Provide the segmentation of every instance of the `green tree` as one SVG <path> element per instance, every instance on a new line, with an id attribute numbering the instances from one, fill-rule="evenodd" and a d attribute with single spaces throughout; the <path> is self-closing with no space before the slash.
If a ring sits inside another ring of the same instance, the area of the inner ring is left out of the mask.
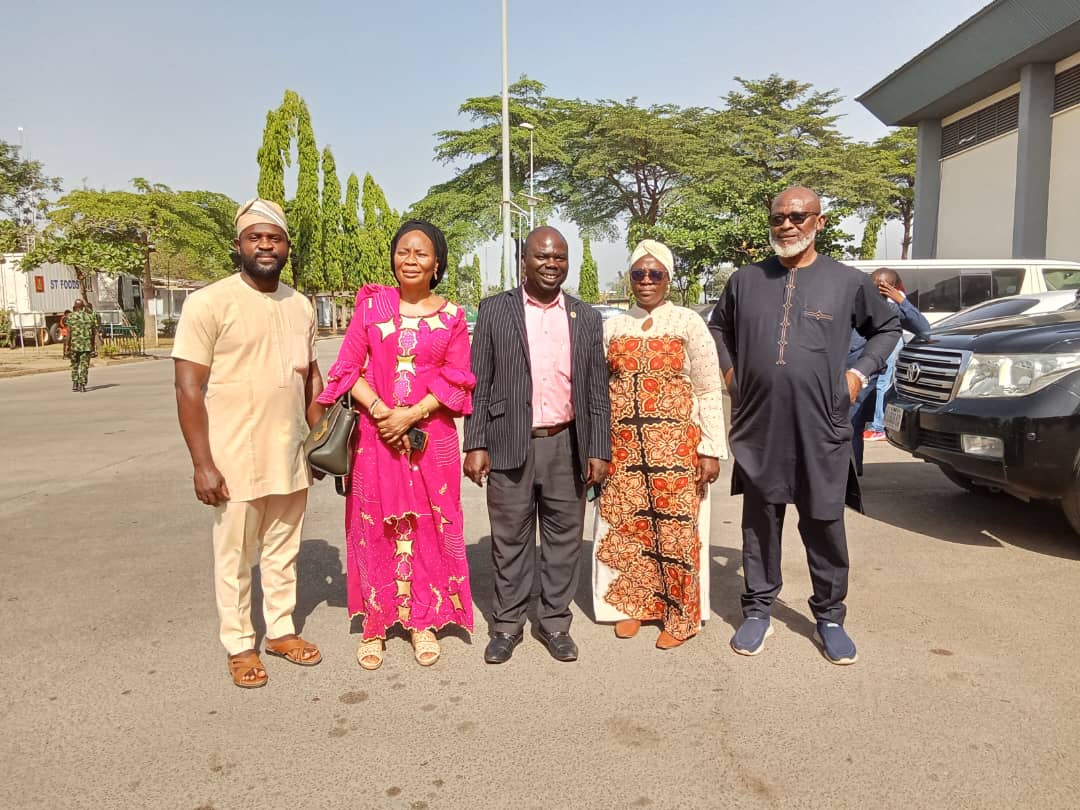
<path id="1" fill-rule="evenodd" d="M 456 262 L 451 262 L 444 279 L 442 295 L 451 301 L 458 302 L 462 300 L 459 290 L 460 268 Z"/>
<path id="2" fill-rule="evenodd" d="M 343 218 L 340 181 L 338 177 L 335 160 L 330 148 L 326 147 L 323 151 L 322 159 L 323 179 L 321 221 L 322 229 L 321 252 L 324 270 L 324 284 L 327 291 L 338 292 L 344 288 L 344 249 Z"/>
<path id="3" fill-rule="evenodd" d="M 708 112 L 698 108 L 681 108 L 670 103 L 641 108 L 633 98 L 624 103 L 607 100 L 594 103 L 576 102 L 568 104 L 565 145 L 570 160 L 552 169 L 564 215 L 587 231 L 613 237 L 618 223 L 627 223 L 629 233 L 655 224 L 665 208 L 691 183 L 705 181 L 720 170 L 723 156 L 706 137 Z"/>
<path id="4" fill-rule="evenodd" d="M 32 232 L 36 214 L 46 208 L 46 195 L 61 191 L 60 179 L 45 175 L 43 165 L 37 161 L 24 159 L 18 146 L 0 140 L 0 252 L 15 252 L 22 246 Z"/>
<path id="5" fill-rule="evenodd" d="M 289 269 L 282 274 L 282 280 L 300 289 L 316 289 L 323 284 L 323 270 L 318 246 L 321 240 L 319 193 L 319 154 L 306 102 L 294 91 L 286 89 L 281 106 L 267 113 L 262 143 L 256 155 L 260 169 L 258 185 L 259 196 L 278 202 L 286 211 L 291 243 Z M 287 199 L 285 187 L 285 168 L 292 165 L 292 143 L 295 139 L 297 147 L 297 189 L 295 199 Z"/>
<path id="6" fill-rule="evenodd" d="M 479 255 L 474 255 L 471 270 L 467 299 L 468 304 L 475 308 L 479 306 L 480 301 L 483 296 L 483 283 L 480 259 Z"/>
<path id="7" fill-rule="evenodd" d="M 281 107 L 267 111 L 262 142 L 257 154 L 259 173 L 257 188 L 258 197 L 276 202 L 284 208 L 286 204 L 285 168 L 292 165 L 290 146 L 295 126 L 285 108 L 295 94 L 291 91 L 286 91 L 285 98 Z"/>
<path id="8" fill-rule="evenodd" d="M 363 231 L 359 216 L 360 194 L 360 186 L 356 173 L 351 173 L 347 179 L 346 194 L 342 220 L 344 286 L 349 290 L 358 290 L 365 282 L 362 263 Z"/>
<path id="9" fill-rule="evenodd" d="M 599 299 L 598 268 L 591 251 L 590 237 L 582 235 L 583 246 L 578 288 L 581 299 L 589 303 L 597 303 Z"/>
<path id="10" fill-rule="evenodd" d="M 501 232 L 501 96 L 470 97 L 459 107 L 459 114 L 468 116 L 476 126 L 463 130 L 444 130 L 436 133 L 436 160 L 459 168 L 456 176 L 448 182 L 432 187 L 427 196 L 434 199 L 425 207 L 429 208 L 441 203 L 456 209 L 458 221 L 469 223 L 474 231 L 464 248 L 469 249 L 479 242 L 493 238 Z M 537 194 L 543 201 L 537 210 L 541 220 L 551 212 L 554 198 L 546 181 L 548 169 L 569 159 L 562 147 L 565 118 L 564 102 L 544 96 L 545 86 L 541 83 L 523 76 L 508 88 L 509 95 L 511 178 L 512 188 L 520 192 L 526 190 L 529 165 L 529 132 L 519 126 L 522 122 L 533 124 L 534 175 Z"/>
<path id="11" fill-rule="evenodd" d="M 290 254 L 294 280 L 298 288 L 313 293 L 325 284 L 322 262 L 322 255 L 318 248 L 321 238 L 319 187 L 319 154 L 307 105 L 300 98 L 297 113 L 297 141 L 298 157 L 297 192 L 289 207 L 291 247 Z"/>
<path id="12" fill-rule="evenodd" d="M 901 244 L 901 259 L 909 259 L 914 213 L 914 194 L 917 148 L 917 130 L 911 127 L 897 129 L 876 141 L 871 148 L 875 173 L 885 181 L 884 201 L 879 201 L 872 209 L 867 225 L 875 218 L 880 219 L 879 226 L 882 222 L 899 221 L 903 228 Z M 873 254 L 867 257 L 864 250 L 863 258 L 874 258 Z"/>
<path id="13" fill-rule="evenodd" d="M 390 206 L 381 187 L 376 183 L 369 172 L 364 177 L 362 198 L 363 222 L 361 249 L 361 260 L 359 274 L 363 283 L 371 283 L 391 285 L 396 284 L 390 263 L 390 246 L 393 236 L 400 224 L 400 217 Z"/>
<path id="14" fill-rule="evenodd" d="M 183 256 L 186 261 L 211 271 L 215 266 L 222 272 L 231 264 L 232 227 L 223 228 L 221 210 L 236 205 L 221 195 L 204 192 L 175 192 L 167 186 L 136 178 L 132 182 L 135 192 L 79 190 L 64 196 L 49 214 L 49 225 L 43 237 L 22 262 L 24 271 L 45 262 L 58 261 L 75 267 L 85 296 L 85 284 L 90 273 L 97 271 L 116 274 L 122 272 L 141 273 L 143 278 L 144 336 L 150 346 L 157 345 L 156 319 L 153 309 L 152 257 L 155 252 L 173 256 Z"/>

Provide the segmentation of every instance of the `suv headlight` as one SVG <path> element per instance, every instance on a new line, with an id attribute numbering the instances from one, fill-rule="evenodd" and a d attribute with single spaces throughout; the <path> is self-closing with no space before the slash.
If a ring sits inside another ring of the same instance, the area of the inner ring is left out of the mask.
<path id="1" fill-rule="evenodd" d="M 1048 354 L 999 355 L 977 354 L 972 355 L 962 377 L 956 398 L 1013 397 L 1029 395 L 1049 385 L 1072 371 L 1080 369 L 1080 354 L 1072 353 Z"/>

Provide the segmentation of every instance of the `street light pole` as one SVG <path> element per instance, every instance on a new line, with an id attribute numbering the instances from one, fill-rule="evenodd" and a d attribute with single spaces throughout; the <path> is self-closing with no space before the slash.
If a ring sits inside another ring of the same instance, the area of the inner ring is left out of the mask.
<path id="1" fill-rule="evenodd" d="M 534 135 L 535 125 L 528 122 L 522 122 L 519 126 L 529 131 L 529 223 L 530 231 L 535 227 L 534 223 L 535 205 L 534 182 Z"/>
<path id="2" fill-rule="evenodd" d="M 503 258 L 504 277 L 509 284 L 518 275 L 513 272 L 513 252 L 511 204 L 509 108 L 508 55 L 508 0 L 502 0 L 502 101 L 501 106 L 502 120 L 501 124 L 502 136 L 502 174 Z"/>

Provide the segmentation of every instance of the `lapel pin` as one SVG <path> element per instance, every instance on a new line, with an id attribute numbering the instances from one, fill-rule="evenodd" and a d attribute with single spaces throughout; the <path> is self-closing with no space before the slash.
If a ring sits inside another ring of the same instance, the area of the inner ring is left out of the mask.
<path id="1" fill-rule="evenodd" d="M 570 314 L 570 317 L 573 319 L 577 317 L 577 312 L 573 310 L 572 310 Z"/>

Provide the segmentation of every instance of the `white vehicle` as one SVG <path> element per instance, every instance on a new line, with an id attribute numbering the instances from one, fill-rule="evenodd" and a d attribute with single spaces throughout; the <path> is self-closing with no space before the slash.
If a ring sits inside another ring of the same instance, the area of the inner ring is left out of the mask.
<path id="1" fill-rule="evenodd" d="M 56 263 L 44 264 L 28 272 L 21 270 L 22 253 L 0 254 L 0 310 L 8 311 L 13 334 L 21 336 L 21 340 L 41 344 L 58 343 L 62 340 L 60 322 L 65 311 L 71 310 L 75 300 L 81 296 L 79 285 L 74 268 Z M 118 326 L 125 324 L 121 310 L 142 305 L 138 295 L 138 279 L 126 274 L 112 276 L 95 272 L 88 280 L 88 296 L 104 325 L 109 323 L 110 316 Z M 107 318 L 107 312 L 117 311 Z"/>
<path id="2" fill-rule="evenodd" d="M 21 271 L 20 265 L 22 254 L 0 254 L 0 308 L 10 313 L 12 331 L 16 333 L 22 332 L 23 339 L 39 342 L 59 342 L 61 338 L 59 322 L 64 312 L 71 309 L 75 300 L 81 296 L 74 269 L 60 264 L 47 264 L 28 272 Z"/>
<path id="3" fill-rule="evenodd" d="M 883 267 L 891 268 L 899 274 L 905 290 L 913 303 L 932 324 L 963 309 L 997 298 L 1052 291 L 1080 289 L 1080 262 L 1019 259 L 985 260 L 880 260 L 853 260 L 846 264 L 869 273 Z"/>
<path id="4" fill-rule="evenodd" d="M 951 328 L 998 318 L 1022 315 L 1030 315 L 1061 310 L 1076 303 L 1078 293 L 1071 290 L 1058 290 L 1049 292 L 1010 296 L 993 299 L 967 308 L 933 323 L 934 330 Z"/>

